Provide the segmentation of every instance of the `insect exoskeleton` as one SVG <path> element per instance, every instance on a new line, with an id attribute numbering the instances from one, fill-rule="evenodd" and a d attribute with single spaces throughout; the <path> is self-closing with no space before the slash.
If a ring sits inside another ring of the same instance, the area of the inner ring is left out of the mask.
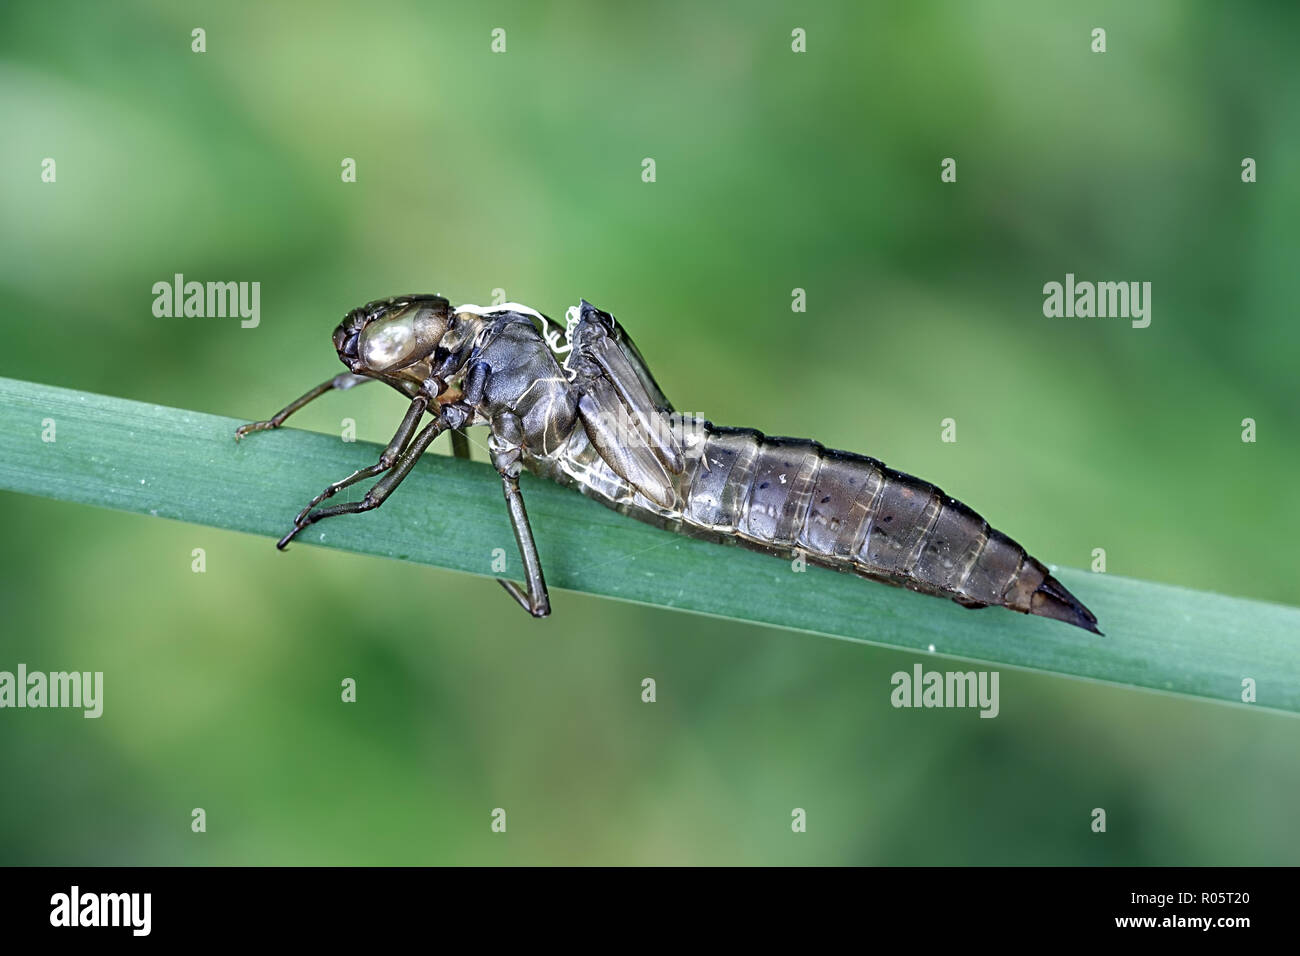
<path id="1" fill-rule="evenodd" d="M 545 315 L 517 303 L 453 308 L 442 295 L 408 295 L 376 300 L 350 312 L 333 332 L 334 345 L 351 374 L 338 375 L 307 392 L 268 420 L 243 425 L 235 435 L 279 427 L 292 412 L 325 393 L 377 379 L 407 396 L 409 409 L 378 462 L 330 485 L 301 510 L 280 548 L 317 520 L 367 511 L 383 503 L 440 433 L 450 431 L 454 455 L 470 456 L 464 429 L 484 424 L 490 429 L 489 456 L 500 477 L 526 583 L 501 580 L 506 590 L 535 617 L 550 613 L 548 594 L 518 480 L 522 469 L 581 491 L 612 508 L 660 526 L 787 556 L 795 546 L 812 562 L 975 607 L 996 605 L 1065 622 L 1098 634 L 1096 617 L 1022 547 L 937 487 L 862 455 L 828 449 L 809 440 L 768 437 L 753 429 L 724 428 L 674 411 L 628 334 L 612 316 L 583 301 L 567 313 L 564 341 Z M 379 477 L 361 501 L 317 507 L 347 486 Z M 681 437 L 687 424 L 694 425 L 689 449 Z"/>

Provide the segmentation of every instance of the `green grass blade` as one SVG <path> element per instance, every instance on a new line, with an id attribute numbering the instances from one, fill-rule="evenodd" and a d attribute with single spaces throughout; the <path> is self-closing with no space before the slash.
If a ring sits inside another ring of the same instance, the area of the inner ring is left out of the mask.
<path id="1" fill-rule="evenodd" d="M 952 604 L 813 567 L 797 574 L 787 561 L 663 532 L 620 515 L 571 491 L 525 476 L 524 490 L 549 586 L 894 647 L 1009 666 L 1239 703 L 1245 677 L 1256 681 L 1259 707 L 1300 712 L 1300 609 L 1062 568 L 1056 575 L 1098 615 L 1105 638 L 1055 622 L 995 609 L 969 611 Z M 0 489 L 278 537 L 310 496 L 333 480 L 376 460 L 378 446 L 290 429 L 233 440 L 234 419 L 0 378 Z M 364 515 L 335 519 L 312 527 L 300 541 L 490 576 L 493 550 L 500 547 L 519 566 L 497 479 L 487 465 L 428 454 L 385 507 Z M 56 422 L 56 442 L 42 441 L 44 419 Z"/>

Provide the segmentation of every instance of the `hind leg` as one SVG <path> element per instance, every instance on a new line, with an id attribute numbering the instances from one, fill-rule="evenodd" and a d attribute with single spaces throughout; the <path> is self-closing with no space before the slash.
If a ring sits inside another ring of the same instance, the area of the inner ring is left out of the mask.
<path id="1" fill-rule="evenodd" d="M 550 614 L 549 595 L 546 586 L 540 560 L 518 483 L 521 466 L 523 427 L 519 417 L 506 412 L 493 419 L 490 447 L 493 463 L 501 476 L 503 489 L 512 527 L 525 572 L 525 587 L 506 579 L 498 579 L 503 588 L 526 610 L 535 617 L 544 617 Z"/>

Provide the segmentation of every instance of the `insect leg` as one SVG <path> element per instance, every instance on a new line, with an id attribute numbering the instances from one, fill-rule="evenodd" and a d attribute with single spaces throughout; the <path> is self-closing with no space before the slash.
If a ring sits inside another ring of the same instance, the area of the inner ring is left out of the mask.
<path id="1" fill-rule="evenodd" d="M 489 447 L 493 463 L 502 477 L 503 489 L 514 535 L 524 566 L 526 588 L 522 588 L 514 581 L 498 579 L 503 588 L 526 610 L 535 617 L 544 617 L 550 614 L 550 604 L 539 557 L 518 483 L 524 428 L 519 416 L 503 412 L 492 419 L 492 434 Z"/>
<path id="2" fill-rule="evenodd" d="M 328 486 L 308 503 L 295 519 L 295 525 L 301 524 L 312 509 L 341 490 L 359 481 L 375 476 L 391 468 L 407 445 L 419 422 L 428 407 L 429 399 L 422 394 L 418 394 L 412 401 L 397 431 L 375 465 L 357 470 L 349 476 Z"/>
<path id="3" fill-rule="evenodd" d="M 313 388 L 278 412 L 270 420 L 247 423 L 236 429 L 236 442 L 251 432 L 278 428 L 293 413 L 320 396 L 332 390 L 345 390 L 372 380 L 368 377 L 349 373 L 342 373 Z"/>
<path id="4" fill-rule="evenodd" d="M 516 541 L 523 561 L 526 579 L 526 591 L 513 581 L 506 579 L 497 579 L 507 592 L 526 610 L 535 617 L 544 617 L 550 614 L 549 597 L 545 583 L 539 557 L 528 520 L 517 476 L 502 474 L 503 489 Z"/>
<path id="5" fill-rule="evenodd" d="M 468 421 L 470 409 L 482 402 L 490 367 L 487 363 L 479 361 L 472 365 L 463 382 L 463 391 L 449 413 L 453 426 L 451 440 L 453 456 L 467 460 L 471 457 L 468 439 L 459 422 L 462 417 Z"/>
<path id="6" fill-rule="evenodd" d="M 307 527 L 322 519 L 339 515 L 361 513 L 378 507 L 392 492 L 409 473 L 423 453 L 433 441 L 447 426 L 441 417 L 427 424 L 401 454 L 387 474 L 369 489 L 362 500 L 318 509 L 310 512 L 294 525 L 293 529 L 276 544 L 282 551 L 295 536 Z"/>
<path id="7" fill-rule="evenodd" d="M 451 432 L 451 441 L 453 456 L 458 458 L 467 459 L 471 457 L 470 452 L 470 448 L 468 439 L 463 430 L 458 429 Z"/>

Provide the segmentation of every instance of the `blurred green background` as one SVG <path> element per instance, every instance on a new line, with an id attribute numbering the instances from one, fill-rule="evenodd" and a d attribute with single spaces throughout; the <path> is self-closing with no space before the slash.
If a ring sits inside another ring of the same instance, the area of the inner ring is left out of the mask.
<path id="1" fill-rule="evenodd" d="M 485 304 L 496 290 L 558 317 L 582 295 L 622 319 L 679 409 L 875 455 L 966 500 L 1046 561 L 1085 568 L 1102 546 L 1112 573 L 1297 604 L 1296 398 L 1300 11 L 1283 4 L 1101 3 L 1073 12 L 1032 3 L 649 4 L 7 3 L 0 10 L 1 375 L 253 419 L 339 369 L 328 335 L 346 309 L 378 296 L 418 290 Z M 556 592 L 551 620 L 529 621 L 492 581 L 304 546 L 282 556 L 268 540 L 8 494 L 0 495 L 1 668 L 104 670 L 107 689 L 101 720 L 66 711 L 0 711 L 0 863 L 955 863 L 1295 864 L 1300 725 L 1294 718 L 1031 674 L 1002 672 L 1001 715 L 891 709 L 889 675 L 914 663 L 908 654 Z M 1041 287 L 1069 271 L 1083 279 L 1152 281 L 1153 324 L 1043 318 Z M 261 281 L 262 320 L 154 318 L 150 286 L 179 272 L 193 280 Z M 349 415 L 364 439 L 386 441 L 406 403 L 375 387 L 321 400 L 294 424 L 334 434 Z M 341 678 L 358 679 L 358 703 L 339 703 Z M 1089 832 L 1091 808 L 1107 808 L 1108 833 Z M 939 182 L 942 158 L 958 159 L 958 183 Z M 1108 53 L 1089 51 L 1094 26 L 1108 29 Z M 808 810 L 808 833 L 791 833 L 791 808 Z M 1258 184 L 1240 182 L 1244 156 L 1258 160 Z M 640 703 L 644 676 L 658 680 L 658 703 Z M 939 442 L 943 418 L 958 420 L 957 444 Z M 494 807 L 508 810 L 508 833 L 489 832 Z M 208 811 L 207 833 L 190 832 L 192 807 Z M 1258 443 L 1240 441 L 1242 418 L 1257 419 Z M 57 183 L 40 182 L 42 158 L 57 159 Z M 342 158 L 357 160 L 358 182 L 340 182 Z M 807 289 L 808 313 L 791 313 L 793 288 Z M 207 573 L 190 572 L 194 547 L 207 549 Z M 191 53 L 192 28 L 206 29 L 207 53 Z M 790 52 L 793 28 L 807 30 L 807 53 Z M 506 29 L 507 53 L 490 52 L 492 29 Z M 641 182 L 643 158 L 657 161 L 657 182 Z"/>

